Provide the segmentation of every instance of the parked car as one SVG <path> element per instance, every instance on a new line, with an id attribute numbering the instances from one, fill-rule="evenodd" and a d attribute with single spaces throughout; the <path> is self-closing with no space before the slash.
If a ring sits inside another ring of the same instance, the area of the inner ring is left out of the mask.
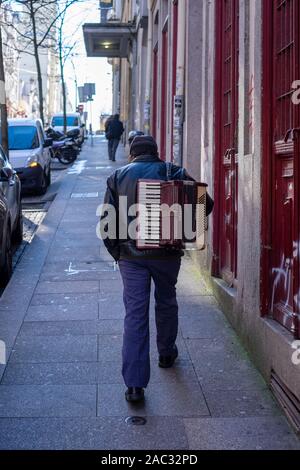
<path id="1" fill-rule="evenodd" d="M 50 148 L 52 144 L 52 140 L 46 137 L 43 129 L 42 122 L 38 119 L 33 120 L 27 119 L 8 119 L 9 151 L 10 162 L 17 172 L 22 184 L 22 191 L 33 191 L 38 194 L 43 194 L 47 191 L 47 187 L 51 184 L 51 159 Z"/>
<path id="2" fill-rule="evenodd" d="M 5 287 L 11 277 L 12 271 L 12 245 L 21 243 L 23 238 L 23 224 L 21 202 L 21 184 L 16 172 L 13 169 L 0 145 L 0 287 Z"/>
<path id="3" fill-rule="evenodd" d="M 79 143 L 81 146 L 84 141 L 85 137 L 85 126 L 82 122 L 80 113 L 67 113 L 67 133 L 74 130 L 78 130 L 79 136 Z M 52 116 L 50 123 L 50 127 L 54 129 L 55 131 L 64 132 L 64 118 L 62 113 L 60 113 Z"/>

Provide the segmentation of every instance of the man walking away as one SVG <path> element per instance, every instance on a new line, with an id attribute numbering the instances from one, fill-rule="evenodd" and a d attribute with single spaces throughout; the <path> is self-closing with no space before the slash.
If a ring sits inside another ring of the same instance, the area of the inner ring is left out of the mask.
<path id="1" fill-rule="evenodd" d="M 150 378 L 149 338 L 149 308 L 151 285 L 152 279 L 155 287 L 155 316 L 157 331 L 157 347 L 159 356 L 158 365 L 162 368 L 171 368 L 178 355 L 176 344 L 178 328 L 178 306 L 176 296 L 176 285 L 183 254 L 183 250 L 170 248 L 149 249 L 143 250 L 137 249 L 135 240 L 131 239 L 129 235 L 124 240 L 125 230 L 121 240 L 119 234 L 104 238 L 104 244 L 113 258 L 118 261 L 124 287 L 124 301 L 126 313 L 124 324 L 123 349 L 122 351 L 123 361 L 122 371 L 125 384 L 128 388 L 125 394 L 126 400 L 130 402 L 138 402 L 144 399 L 144 390 L 147 386 Z M 172 164 L 169 170 L 166 164 L 159 158 L 157 144 L 151 136 L 136 136 L 133 141 L 130 148 L 130 157 L 131 163 L 117 170 L 107 181 L 107 189 L 104 203 L 113 206 L 117 220 L 123 220 L 127 228 L 132 221 L 133 217 L 119 209 L 119 196 L 127 196 L 128 209 L 136 203 L 137 183 L 139 179 L 162 180 L 192 180 L 185 169 Z M 105 220 L 104 229 L 109 234 L 109 225 L 115 223 L 114 214 L 105 212 L 102 216 Z M 213 201 L 208 196 L 207 205 L 207 215 L 213 210 Z"/>
<path id="2" fill-rule="evenodd" d="M 122 123 L 119 119 L 119 114 L 115 114 L 112 119 L 109 119 L 105 127 L 106 127 L 106 137 L 108 141 L 108 148 L 109 160 L 114 161 L 115 161 L 115 157 L 118 146 L 122 135 L 124 131 L 124 128 Z"/>

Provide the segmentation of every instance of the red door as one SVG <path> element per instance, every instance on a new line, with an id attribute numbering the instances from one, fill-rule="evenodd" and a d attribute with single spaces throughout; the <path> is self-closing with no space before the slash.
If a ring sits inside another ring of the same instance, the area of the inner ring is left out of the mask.
<path id="1" fill-rule="evenodd" d="M 216 134 L 215 177 L 215 197 L 218 204 L 214 220 L 214 243 L 213 274 L 222 277 L 231 287 L 235 282 L 237 275 L 237 197 L 238 175 L 238 158 L 237 154 L 238 144 L 238 50 L 239 28 L 239 0 L 222 0 L 216 3 L 216 16 L 217 22 L 216 29 L 217 33 L 216 48 L 218 54 L 215 80 L 216 112 L 215 130 Z"/>
<path id="2" fill-rule="evenodd" d="M 152 115 L 151 130 L 153 138 L 156 139 L 157 129 L 157 109 L 158 87 L 158 46 L 156 46 L 153 51 L 153 67 L 152 88 Z"/>
<path id="3" fill-rule="evenodd" d="M 300 0 L 264 0 L 264 52 L 265 56 L 264 85 L 264 104 L 269 105 L 268 112 L 269 120 L 264 122 L 264 138 L 265 142 L 263 172 L 265 174 L 263 199 L 265 217 L 263 217 L 263 282 L 262 297 L 263 313 L 270 315 L 298 337 L 299 334 L 299 206 L 300 113 L 300 106 L 293 103 L 293 82 L 300 78 Z"/>
<path id="4" fill-rule="evenodd" d="M 162 34 L 162 52 L 161 75 L 161 100 L 160 107 L 161 111 L 160 118 L 160 157 L 164 160 L 166 160 L 166 143 L 167 121 L 167 107 L 168 77 L 168 30 L 166 26 Z"/>

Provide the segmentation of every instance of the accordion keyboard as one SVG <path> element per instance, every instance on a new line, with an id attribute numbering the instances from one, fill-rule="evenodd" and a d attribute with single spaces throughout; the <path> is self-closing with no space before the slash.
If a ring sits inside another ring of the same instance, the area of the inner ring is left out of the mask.
<path id="1" fill-rule="evenodd" d="M 138 245 L 142 245 L 143 247 L 158 248 L 160 244 L 160 216 L 161 194 L 161 186 L 160 182 L 150 181 L 144 181 L 139 183 L 139 204 L 141 205 L 139 213 L 139 228 Z"/>

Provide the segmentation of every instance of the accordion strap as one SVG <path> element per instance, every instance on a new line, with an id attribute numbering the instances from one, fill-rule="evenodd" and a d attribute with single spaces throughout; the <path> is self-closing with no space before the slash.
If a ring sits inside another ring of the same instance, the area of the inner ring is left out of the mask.
<path id="1" fill-rule="evenodd" d="M 167 181 L 170 181 L 172 177 L 172 164 L 171 162 L 167 162 L 165 163 L 166 167 L 166 175 Z"/>
<path id="2" fill-rule="evenodd" d="M 166 180 L 168 181 L 172 180 L 172 171 L 173 163 L 171 162 L 165 162 L 166 168 Z M 184 170 L 182 167 L 180 175 L 183 180 L 184 178 Z"/>

